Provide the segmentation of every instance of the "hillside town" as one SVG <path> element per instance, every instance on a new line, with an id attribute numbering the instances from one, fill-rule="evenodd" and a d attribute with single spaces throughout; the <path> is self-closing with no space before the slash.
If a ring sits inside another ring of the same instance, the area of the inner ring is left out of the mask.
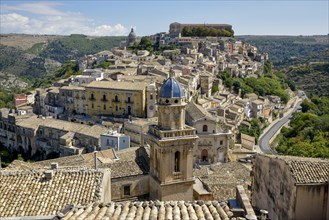
<path id="1" fill-rule="evenodd" d="M 286 103 L 277 95 L 260 96 L 254 93 L 241 94 L 241 91 L 233 91 L 227 88 L 219 76 L 225 71 L 235 78 L 258 78 L 263 72 L 265 63 L 269 58 L 267 53 L 262 53 L 254 46 L 231 37 L 204 37 L 182 36 L 182 32 L 196 27 L 206 27 L 231 33 L 233 26 L 226 24 L 181 24 L 176 22 L 169 25 L 169 32 L 157 33 L 148 37 L 153 44 L 167 49 L 155 53 L 145 50 L 132 50 L 141 40 L 132 28 L 126 40 L 119 47 L 86 56 L 77 62 L 81 74 L 57 81 L 50 87 L 37 89 L 28 93 L 14 95 L 15 109 L 0 108 L 0 143 L 11 152 L 19 152 L 34 162 L 15 160 L 0 172 L 0 218 L 28 216 L 32 219 L 39 217 L 45 219 L 329 219 L 328 183 L 329 177 L 329 160 L 264 154 L 258 144 L 259 138 L 242 132 L 241 128 L 251 128 L 253 119 L 259 120 L 264 133 L 279 119 L 292 112 L 301 98 L 287 89 L 290 97 Z"/>

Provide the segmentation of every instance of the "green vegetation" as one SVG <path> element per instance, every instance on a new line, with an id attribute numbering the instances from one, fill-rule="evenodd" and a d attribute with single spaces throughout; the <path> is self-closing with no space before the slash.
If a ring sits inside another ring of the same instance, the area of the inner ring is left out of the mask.
<path id="1" fill-rule="evenodd" d="M 302 112 L 296 113 L 294 114 L 290 124 L 290 128 L 282 128 L 278 147 L 277 149 L 279 153 L 286 155 L 302 156 L 311 157 L 320 157 L 329 158 L 329 98 L 324 96 L 320 97 L 314 95 L 309 102 L 309 100 L 304 100 L 302 104 Z"/>
<path id="2" fill-rule="evenodd" d="M 318 63 L 297 65 L 288 67 L 285 71 L 287 76 L 290 80 L 295 82 L 298 87 L 303 90 L 310 95 L 329 96 L 329 62 L 322 63 L 320 62 Z"/>
<path id="3" fill-rule="evenodd" d="M 250 122 L 250 127 L 242 126 L 239 127 L 240 134 L 241 133 L 246 134 L 255 137 L 256 144 L 258 143 L 258 139 L 261 134 L 262 133 L 264 120 L 263 119 L 259 119 L 253 118 Z"/>
<path id="4" fill-rule="evenodd" d="M 95 66 L 97 68 L 101 68 L 106 69 L 112 64 L 110 62 L 105 60 L 106 61 L 101 62 L 99 65 Z"/>
<path id="5" fill-rule="evenodd" d="M 328 36 L 324 35 L 322 36 L 238 36 L 237 38 L 251 44 L 256 46 L 260 52 L 267 52 L 269 55 L 270 60 L 271 60 L 276 68 L 280 68 L 298 64 L 306 63 L 316 61 L 329 62 L 329 56 L 320 56 L 319 53 L 323 53 L 324 51 L 328 50 Z"/>
<path id="6" fill-rule="evenodd" d="M 90 54 L 94 54 L 101 51 L 105 50 L 109 50 L 120 45 L 120 42 L 126 39 L 126 37 L 113 37 L 115 36 L 107 37 L 93 37 L 93 38 L 82 35 L 75 34 L 67 37 L 60 38 L 50 42 L 39 54 L 41 57 L 46 58 L 52 59 L 57 61 L 63 63 L 69 60 L 75 59 L 76 60 L 86 55 Z"/>
<path id="7" fill-rule="evenodd" d="M 173 44 L 169 45 L 165 45 L 161 46 L 158 44 L 152 44 L 152 42 L 149 36 L 146 36 L 142 37 L 140 42 L 138 43 L 136 42 L 127 49 L 134 51 L 132 52 L 137 53 L 138 50 L 146 50 L 150 52 L 152 55 L 152 53 L 159 54 L 163 51 L 166 50 L 173 50 L 178 48 L 177 46 Z"/>
<path id="8" fill-rule="evenodd" d="M 13 104 L 14 95 L 13 93 L 0 88 L 0 108 L 6 108 L 4 107 L 10 108 L 14 108 L 14 102 Z"/>
<path id="9" fill-rule="evenodd" d="M 200 27 L 184 27 L 182 30 L 182 36 L 187 37 L 205 37 L 209 36 L 218 37 L 233 37 L 234 35 L 234 31 L 232 30 L 228 30 L 211 28 L 204 26 Z"/>
<path id="10" fill-rule="evenodd" d="M 123 37 L 96 37 L 92 38 L 82 35 L 72 35 L 65 37 L 61 37 L 52 41 L 43 43 L 37 43 L 30 48 L 24 51 L 13 47 L 2 45 L 0 43 L 0 72 L 9 73 L 19 77 L 21 77 L 32 84 L 34 83 L 36 79 L 47 76 L 51 78 L 54 73 L 49 71 L 45 68 L 46 60 L 48 59 L 62 63 L 64 63 L 69 60 L 77 60 L 88 54 L 93 54 L 105 50 L 109 50 L 116 46 L 119 46 L 121 41 L 126 39 Z"/>
<path id="11" fill-rule="evenodd" d="M 243 96 L 248 93 L 255 93 L 260 96 L 271 95 L 278 95 L 285 104 L 289 99 L 289 95 L 285 90 L 290 87 L 292 90 L 296 90 L 294 83 L 290 80 L 286 78 L 282 72 L 278 71 L 273 71 L 271 67 L 271 63 L 268 61 L 265 65 L 263 74 L 257 78 L 253 77 L 245 78 L 240 78 L 232 77 L 232 75 L 227 69 L 223 72 L 219 73 L 218 78 L 222 79 L 225 86 L 231 90 L 237 93 L 241 90 L 241 95 Z"/>
<path id="12" fill-rule="evenodd" d="M 211 93 L 213 94 L 218 91 L 219 91 L 219 89 L 217 85 L 213 85 L 212 88 Z"/>
<path id="13" fill-rule="evenodd" d="M 145 36 L 143 37 L 142 37 L 140 42 L 138 44 L 136 41 L 133 45 L 128 48 L 129 49 L 136 53 L 139 50 L 146 50 L 150 52 L 153 52 L 154 50 L 154 46 L 151 41 L 149 36 Z"/>
<path id="14" fill-rule="evenodd" d="M 0 143 L 0 149 L 1 163 L 1 167 L 3 168 L 8 166 L 12 161 L 16 160 L 20 160 L 28 162 L 33 162 L 40 158 L 33 157 L 33 158 L 27 155 L 26 153 L 22 152 L 15 151 L 11 152 L 5 147 Z"/>

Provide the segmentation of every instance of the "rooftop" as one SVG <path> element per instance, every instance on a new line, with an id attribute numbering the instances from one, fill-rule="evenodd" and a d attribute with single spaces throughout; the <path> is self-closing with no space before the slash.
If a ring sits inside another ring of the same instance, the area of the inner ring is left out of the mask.
<path id="1" fill-rule="evenodd" d="M 286 161 L 285 162 L 289 167 L 293 177 L 295 180 L 297 184 L 319 184 L 328 183 L 329 179 L 329 159 L 310 158 L 290 156 L 265 155 L 268 157 L 277 159 L 282 160 Z"/>
<path id="2" fill-rule="evenodd" d="M 196 121 L 205 117 L 213 118 L 213 116 L 205 109 L 202 106 L 198 105 L 192 101 L 191 103 L 190 101 L 186 107 L 186 114 L 187 114 L 191 117 L 193 121 Z"/>
<path id="3" fill-rule="evenodd" d="M 199 169 L 193 169 L 193 175 L 200 178 L 202 182 L 206 185 L 213 194 L 215 199 L 225 201 L 232 198 L 235 198 L 236 193 L 234 188 L 238 185 L 243 185 L 245 189 L 247 188 L 247 185 L 250 180 L 250 170 L 240 163 L 238 162 L 230 162 L 222 164 L 215 164 L 208 167 L 204 166 Z M 246 192 L 248 193 L 247 189 Z"/>
<path id="4" fill-rule="evenodd" d="M 99 170 L 77 169 L 58 169 L 53 172 L 53 177 L 50 179 L 46 178 L 45 170 L 13 171 L 4 170 L 0 171 L 0 192 L 1 196 L 0 201 L 0 217 L 36 216 L 42 216 L 53 215 L 64 208 L 67 204 L 82 205 L 86 205 L 92 202 L 100 202 L 102 189 L 101 185 L 103 180 L 104 171 Z"/>
<path id="5" fill-rule="evenodd" d="M 211 201 L 196 201 L 192 202 L 176 201 L 141 201 L 133 202 L 127 201 L 129 202 L 112 202 L 106 205 L 97 203 L 91 204 L 87 206 L 76 206 L 63 216 L 66 219 L 117 219 L 162 219 L 160 220 L 169 219 L 229 219 L 234 216 L 225 202 Z"/>
<path id="6" fill-rule="evenodd" d="M 147 83 L 135 82 L 137 83 L 132 82 L 128 82 L 112 81 L 94 81 L 87 85 L 86 84 L 86 88 L 94 88 L 109 89 L 126 90 L 130 90 L 134 91 L 139 90 L 145 90 L 145 88 L 147 85 Z"/>
<path id="7" fill-rule="evenodd" d="M 50 167 L 51 163 L 57 162 L 60 167 L 79 167 L 77 166 L 84 167 L 93 168 L 94 166 L 94 154 L 93 152 L 91 153 L 62 157 L 54 159 L 40 161 L 31 163 L 18 160 L 13 161 L 6 169 L 13 170 L 23 170 L 39 168 Z M 112 161 L 117 158 L 116 157 L 114 153 L 112 148 L 107 150 L 99 151 L 97 153 L 97 157 L 99 164 L 104 163 L 102 162 L 106 160 L 107 162 Z"/>

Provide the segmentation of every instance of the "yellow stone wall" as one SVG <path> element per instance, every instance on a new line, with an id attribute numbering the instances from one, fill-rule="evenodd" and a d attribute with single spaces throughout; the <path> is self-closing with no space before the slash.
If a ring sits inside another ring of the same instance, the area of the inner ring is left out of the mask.
<path id="1" fill-rule="evenodd" d="M 131 108 L 131 116 L 140 117 L 145 117 L 146 103 L 145 89 L 143 90 L 137 90 L 135 91 L 122 89 L 122 90 L 113 89 L 109 88 L 94 88 L 86 87 L 86 95 L 88 106 L 88 115 L 97 115 L 101 114 L 108 115 L 121 116 L 124 112 L 127 116 L 129 105 Z M 91 99 L 91 94 L 95 95 L 94 96 L 94 100 Z M 115 101 L 115 96 L 118 96 L 118 101 Z M 106 99 L 107 100 L 103 100 L 103 95 L 105 95 Z M 128 97 L 130 97 L 130 103 L 128 103 Z"/>

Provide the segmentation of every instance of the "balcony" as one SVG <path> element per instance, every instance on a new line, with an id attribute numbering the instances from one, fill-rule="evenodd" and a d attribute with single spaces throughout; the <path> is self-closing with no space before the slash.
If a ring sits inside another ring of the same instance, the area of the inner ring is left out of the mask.
<path id="1" fill-rule="evenodd" d="M 107 99 L 101 99 L 102 102 L 107 102 L 109 100 Z"/>
<path id="2" fill-rule="evenodd" d="M 133 104 L 135 102 L 126 100 L 125 103 L 129 104 Z"/>
<path id="3" fill-rule="evenodd" d="M 91 101 L 95 101 L 95 98 L 94 97 L 90 97 L 89 100 Z"/>
<path id="4" fill-rule="evenodd" d="M 113 99 L 112 102 L 117 103 L 119 103 L 121 101 L 117 99 Z"/>

